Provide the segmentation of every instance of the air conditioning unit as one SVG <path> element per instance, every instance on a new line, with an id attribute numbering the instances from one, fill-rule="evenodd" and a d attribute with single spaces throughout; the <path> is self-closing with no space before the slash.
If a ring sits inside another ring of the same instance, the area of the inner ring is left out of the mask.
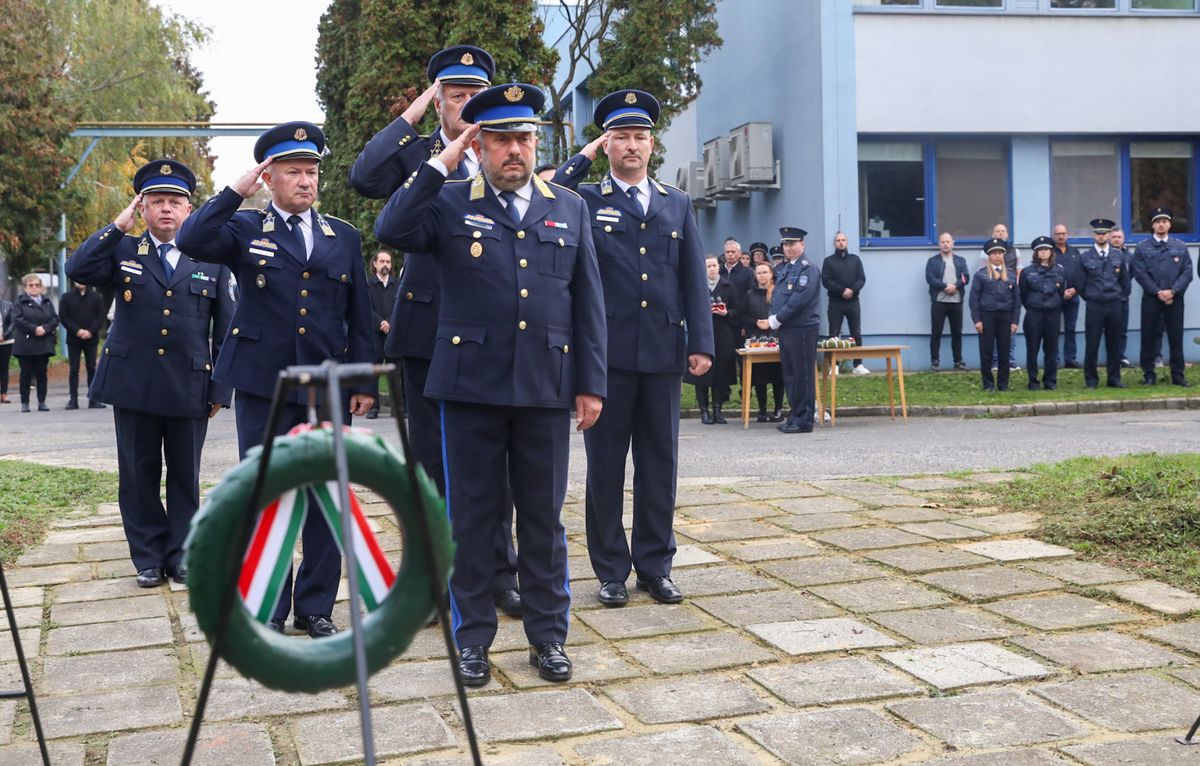
<path id="1" fill-rule="evenodd" d="M 708 198 L 705 193 L 704 166 L 701 161 L 691 161 L 680 165 L 677 169 L 675 177 L 675 185 L 685 192 L 692 201 L 693 207 L 708 207 L 715 206 L 715 201 Z"/>
<path id="2" fill-rule="evenodd" d="M 707 197 L 721 199 L 739 198 L 749 196 L 749 192 L 737 189 L 730 181 L 730 157 L 728 136 L 721 136 L 705 142 L 703 147 L 704 179 L 705 193 Z"/>
<path id="3" fill-rule="evenodd" d="M 750 122 L 735 128 L 729 135 L 729 172 L 731 184 L 742 189 L 779 188 L 779 162 L 774 159 L 772 146 L 773 126 L 771 122 Z"/>

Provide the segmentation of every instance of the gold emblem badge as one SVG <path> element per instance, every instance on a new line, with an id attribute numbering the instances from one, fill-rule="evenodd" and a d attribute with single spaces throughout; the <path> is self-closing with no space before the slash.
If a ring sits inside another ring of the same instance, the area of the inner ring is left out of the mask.
<path id="1" fill-rule="evenodd" d="M 512 103 L 516 103 L 522 100 L 524 96 L 524 89 L 514 85 L 505 90 L 503 94 L 506 100 Z"/>
<path id="2" fill-rule="evenodd" d="M 123 294 L 123 298 L 125 302 L 131 302 L 133 297 L 131 291 L 127 289 Z"/>
<path id="3" fill-rule="evenodd" d="M 262 232 L 267 233 L 272 233 L 275 229 L 275 218 L 273 214 L 268 212 L 264 217 L 262 227 Z"/>
<path id="4" fill-rule="evenodd" d="M 471 256 L 477 258 L 481 256 L 483 252 L 483 245 L 477 241 L 473 242 L 470 248 L 470 252 Z"/>
<path id="5" fill-rule="evenodd" d="M 258 288 L 265 288 L 266 284 L 266 277 L 262 274 L 258 274 L 256 277 L 255 282 Z"/>
<path id="6" fill-rule="evenodd" d="M 303 128 L 297 128 L 294 134 L 295 140 L 299 141 L 303 141 L 307 139 L 307 131 Z"/>
<path id="7" fill-rule="evenodd" d="M 165 163 L 160 166 L 160 173 L 163 175 L 169 175 L 172 173 L 172 169 L 170 165 Z"/>
<path id="8" fill-rule="evenodd" d="M 137 254 L 140 256 L 148 255 L 149 249 L 149 244 L 147 240 L 144 239 L 139 242 L 137 250 Z"/>
<path id="9" fill-rule="evenodd" d="M 626 94 L 625 99 L 624 98 L 626 104 L 632 105 L 637 103 L 637 97 L 635 93 L 630 92 Z"/>
<path id="10" fill-rule="evenodd" d="M 468 66 L 474 65 L 474 59 L 471 53 L 467 52 L 462 55 L 460 60 L 461 64 Z"/>

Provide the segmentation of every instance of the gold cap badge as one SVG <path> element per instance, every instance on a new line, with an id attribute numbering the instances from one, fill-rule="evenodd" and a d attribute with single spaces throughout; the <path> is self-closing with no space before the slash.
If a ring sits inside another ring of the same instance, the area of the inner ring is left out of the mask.
<path id="1" fill-rule="evenodd" d="M 307 131 L 303 128 L 297 128 L 294 134 L 295 140 L 299 141 L 303 141 L 307 139 Z"/>
<path id="2" fill-rule="evenodd" d="M 524 96 L 524 92 L 522 88 L 514 85 L 505 90 L 503 94 L 507 101 L 514 103 L 521 101 Z"/>
<path id="3" fill-rule="evenodd" d="M 467 52 L 462 55 L 460 60 L 461 64 L 468 66 L 473 65 L 474 59 L 471 53 Z"/>
<path id="4" fill-rule="evenodd" d="M 165 163 L 160 166 L 160 173 L 163 175 L 170 175 L 172 172 L 172 167 L 168 164 Z"/>
<path id="5" fill-rule="evenodd" d="M 626 94 L 625 99 L 625 103 L 632 105 L 637 103 L 637 95 L 631 92 Z"/>

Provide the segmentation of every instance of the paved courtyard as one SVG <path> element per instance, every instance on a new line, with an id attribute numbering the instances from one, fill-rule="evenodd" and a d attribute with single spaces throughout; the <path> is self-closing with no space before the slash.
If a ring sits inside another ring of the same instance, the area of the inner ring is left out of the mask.
<path id="1" fill-rule="evenodd" d="M 503 616 L 493 652 L 494 680 L 469 696 L 486 763 L 508 765 L 935 764 L 939 766 L 1200 765 L 1200 750 L 1173 743 L 1200 711 L 1200 620 L 1188 620 L 1200 597 L 1111 568 L 1076 560 L 1070 551 L 1027 538 L 1038 514 L 960 507 L 953 499 L 1012 474 L 977 473 L 962 477 L 721 482 L 685 480 L 679 491 L 677 581 L 689 597 L 681 606 L 658 606 L 632 587 L 626 609 L 599 607 L 584 548 L 582 504 L 575 493 L 565 510 L 575 594 L 569 649 L 577 670 L 571 683 L 550 687 L 527 665 L 521 624 Z M 134 586 L 115 506 L 65 520 L 8 571 L 55 764 L 177 764 L 207 653 L 181 587 L 143 592 Z M 354 764 L 362 759 L 353 689 L 286 697 L 221 669 L 210 700 L 197 765 Z M 407 653 L 371 679 L 377 751 L 383 764 L 468 764 L 466 741 L 438 631 L 422 630 Z M 0 766 L 37 763 L 25 705 L 0 701 Z M 385 549 L 399 552 L 401 538 L 382 503 L 368 502 Z M 0 667 L 7 689 L 20 686 L 10 645 L 0 640 Z M 348 624 L 344 600 L 335 619 Z"/>

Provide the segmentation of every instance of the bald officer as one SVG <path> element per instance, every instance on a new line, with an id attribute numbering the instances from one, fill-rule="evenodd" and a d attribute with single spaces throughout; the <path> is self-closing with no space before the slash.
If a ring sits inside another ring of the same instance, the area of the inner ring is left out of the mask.
<path id="1" fill-rule="evenodd" d="M 481 48 L 458 44 L 435 53 L 428 62 L 427 75 L 431 84 L 402 115 L 369 140 L 350 170 L 351 185 L 364 197 L 387 199 L 424 161 L 436 156 L 469 125 L 461 119 L 462 108 L 470 97 L 489 85 L 494 72 L 493 58 Z M 384 345 L 384 358 L 401 358 L 412 448 L 416 457 L 444 496 L 445 490 L 440 421 L 436 402 L 423 396 L 433 350 L 440 299 L 440 282 L 436 262 L 426 253 L 405 253 L 396 300 L 390 312 L 390 331 Z M 516 553 L 512 540 L 512 515 L 511 510 L 496 527 L 493 597 L 496 605 L 509 616 L 521 617 L 522 605 L 516 581 Z M 467 154 L 449 178 L 460 180 L 472 177 L 478 170 L 477 155 L 468 147 Z M 432 101 L 439 119 L 439 130 L 428 136 L 419 136 L 414 129 L 423 117 Z"/>
<path id="2" fill-rule="evenodd" d="M 588 429 L 599 416 L 605 391 L 606 332 L 602 291 L 586 206 L 576 193 L 532 177 L 537 145 L 536 123 L 545 98 L 536 86 L 516 83 L 494 86 L 477 95 L 463 108 L 463 119 L 473 124 L 436 157 L 422 164 L 391 198 L 375 223 L 378 239 L 411 252 L 428 252 L 438 260 L 443 291 L 440 319 L 425 395 L 440 401 L 446 464 L 447 503 L 457 548 L 450 584 L 454 630 L 463 680 L 478 687 L 490 680 L 488 652 L 496 632 L 496 612 L 491 598 L 494 530 L 505 513 L 505 496 L 496 489 L 508 482 L 516 509 L 519 572 L 530 663 L 546 681 L 566 681 L 573 669 L 565 650 L 570 600 L 566 544 L 560 513 L 566 490 L 571 405 L 577 409 L 577 428 Z M 447 181 L 464 157 L 469 143 L 479 156 L 481 172 L 469 181 Z"/>
<path id="3" fill-rule="evenodd" d="M 714 351 L 713 329 L 702 245 L 688 195 L 647 175 L 654 142 L 652 131 L 661 109 L 654 96 L 639 90 L 620 90 L 601 99 L 594 110 L 594 123 L 606 135 L 610 172 L 598 182 L 578 187 L 587 205 L 603 283 L 608 329 L 608 394 L 603 415 L 585 435 L 587 454 L 586 526 L 589 556 L 600 586 L 597 599 L 606 606 L 621 607 L 629 601 L 625 582 L 632 568 L 636 573 L 636 585 L 661 603 L 679 603 L 684 595 L 670 577 L 676 545 L 673 530 L 678 454 L 678 429 L 682 374 L 703 375 L 711 365 Z M 622 523 L 626 461 L 632 443 L 634 460 L 632 550 Z M 579 177 L 592 165 L 585 153 L 567 161 L 563 174 Z"/>
<path id="4" fill-rule="evenodd" d="M 176 245 L 176 232 L 191 211 L 190 196 L 195 187 L 195 175 L 185 164 L 162 158 L 142 166 L 134 176 L 134 199 L 110 224 L 87 238 L 65 265 L 69 280 L 115 291 L 115 317 L 88 398 L 113 405 L 119 468 L 119 507 L 139 587 L 161 586 L 168 576 L 178 583 L 186 583 L 183 544 L 199 502 L 199 468 L 208 419 L 232 402 L 230 386 L 212 380 L 212 361 L 217 357 L 234 309 L 231 273 L 226 267 L 195 262 Z M 166 461 L 166 508 L 160 499 L 160 479 Z M 140 236 L 130 235 L 139 214 L 147 228 Z"/>
<path id="5" fill-rule="evenodd" d="M 262 442 L 278 372 L 291 365 L 316 365 L 327 361 L 370 363 L 375 359 L 374 332 L 359 234 L 351 225 L 313 210 L 325 140 L 322 131 L 310 122 L 291 122 L 267 130 L 257 140 L 253 154 L 259 164 L 200 208 L 180 231 L 180 245 L 197 259 L 223 264 L 235 269 L 242 294 L 214 378 L 236 389 L 235 410 L 241 455 Z M 294 610 L 294 626 L 315 638 L 336 634 L 331 615 L 341 570 L 341 557 L 322 514 L 309 513 L 302 532 L 304 557 L 292 587 L 290 574 L 268 627 L 282 633 L 287 615 Z M 307 421 L 306 392 L 295 390 L 286 398 L 279 424 L 279 434 Z M 375 389 L 373 385 L 350 389 L 350 413 L 364 416 L 374 402 Z M 271 203 L 263 210 L 239 210 L 239 205 L 261 188 L 260 175 L 271 192 Z"/>
<path id="6" fill-rule="evenodd" d="M 819 321 L 818 306 L 821 277 L 819 268 L 804 256 L 806 231 L 795 227 L 782 227 L 780 231 L 782 248 L 786 263 L 776 271 L 776 284 L 772 297 L 768 321 L 771 329 L 778 330 L 782 371 L 790 409 L 787 420 L 776 428 L 784 434 L 809 433 L 813 429 L 815 401 L 815 356 Z"/>

